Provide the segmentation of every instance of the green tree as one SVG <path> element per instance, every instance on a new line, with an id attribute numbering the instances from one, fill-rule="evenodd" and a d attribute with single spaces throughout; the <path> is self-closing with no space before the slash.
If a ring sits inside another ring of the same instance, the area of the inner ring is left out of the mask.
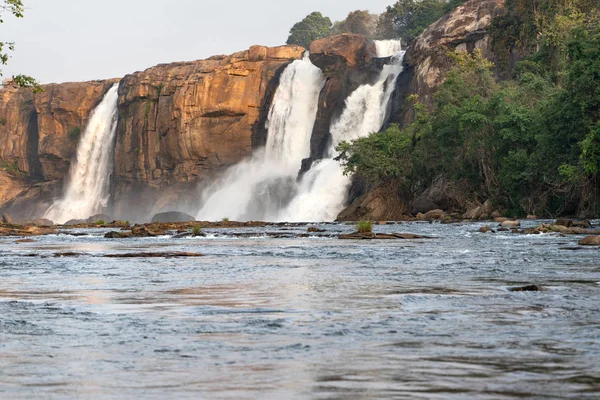
<path id="1" fill-rule="evenodd" d="M 370 13 L 365 10 L 355 10 L 357 11 L 350 12 L 345 20 L 335 23 L 332 29 L 333 34 L 349 33 L 360 34 L 372 39 L 375 35 L 378 20 L 378 16 Z"/>
<path id="2" fill-rule="evenodd" d="M 316 40 L 329 36 L 332 25 L 331 21 L 328 17 L 324 17 L 320 12 L 313 12 L 307 16 L 301 21 L 297 23 L 291 28 L 289 36 L 286 43 L 290 45 L 299 45 L 309 49 L 311 43 Z"/>
<path id="3" fill-rule="evenodd" d="M 24 6 L 21 0 L 3 0 L 0 4 L 0 24 L 4 22 L 4 18 L 3 17 L 4 13 L 8 13 L 17 18 L 23 18 L 24 14 Z M 17 75 L 12 77 L 14 83 L 23 87 L 32 87 L 36 92 L 41 90 L 41 88 L 37 82 L 31 77 L 23 75 Z M 0 41 L 0 63 L 5 66 L 8 62 L 10 57 L 9 52 L 14 51 L 15 47 L 14 42 L 8 42 Z M 0 76 L 2 76 L 2 72 L 0 69 Z"/>
<path id="4" fill-rule="evenodd" d="M 386 11 L 382 16 L 379 22 L 378 33 L 389 38 L 391 32 L 395 32 L 395 37 L 406 39 L 420 35 L 427 27 L 442 17 L 454 8 L 464 2 L 464 0 L 399 0 L 395 4 L 388 6 Z"/>

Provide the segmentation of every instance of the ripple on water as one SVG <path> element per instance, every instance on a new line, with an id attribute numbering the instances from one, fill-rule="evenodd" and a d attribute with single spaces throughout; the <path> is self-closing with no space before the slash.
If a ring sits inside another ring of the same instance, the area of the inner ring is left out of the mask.
<path id="1" fill-rule="evenodd" d="M 437 237 L 427 241 L 340 241 L 334 238 L 269 237 L 271 233 L 305 234 L 309 225 L 298 225 L 234 230 L 224 235 L 210 229 L 206 238 L 105 240 L 99 231 L 83 231 L 84 236 L 51 236 L 16 245 L 13 240 L 0 241 L 0 398 L 129 398 L 162 399 L 165 395 L 183 398 L 416 398 L 437 399 L 600 398 L 600 273 L 595 250 L 564 250 L 576 246 L 577 238 L 554 235 L 478 234 L 479 224 L 450 225 L 419 223 L 374 226 L 380 233 L 405 232 Z M 154 250 L 205 253 L 201 259 L 105 259 L 100 255 Z M 354 227 L 342 224 L 321 224 L 328 234 L 349 233 Z M 508 289 L 534 284 L 544 287 L 544 292 L 512 292 Z M 84 253 L 79 257 L 52 257 L 57 252 Z"/>

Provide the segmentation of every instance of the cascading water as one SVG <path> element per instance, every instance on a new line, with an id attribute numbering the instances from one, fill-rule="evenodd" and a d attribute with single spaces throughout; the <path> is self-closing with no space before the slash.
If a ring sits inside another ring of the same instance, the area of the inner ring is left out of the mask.
<path id="1" fill-rule="evenodd" d="M 311 63 L 307 52 L 302 60 L 296 60 L 287 67 L 283 73 L 270 110 L 267 123 L 268 137 L 265 149 L 257 152 L 249 159 L 231 167 L 220 181 L 209 189 L 210 195 L 197 215 L 197 220 L 217 220 L 225 217 L 236 220 L 275 220 L 279 210 L 287 204 L 294 192 L 296 177 L 301 166 L 301 161 L 310 156 L 310 140 L 317 113 L 319 95 L 325 82 L 322 71 Z"/>
<path id="2" fill-rule="evenodd" d="M 59 223 L 63 223 L 70 219 L 84 219 L 101 212 L 106 206 L 109 194 L 109 178 L 112 171 L 111 159 L 113 152 L 117 123 L 118 84 L 115 84 L 106 94 L 101 102 L 93 112 L 77 149 L 76 162 L 70 167 L 69 178 L 62 198 L 53 204 L 46 213 L 45 218 Z"/>
<path id="3" fill-rule="evenodd" d="M 386 57 L 390 57 L 398 55 L 402 52 L 402 40 L 393 39 L 391 40 L 381 40 L 375 41 L 377 57 L 381 58 Z"/>
<path id="4" fill-rule="evenodd" d="M 378 58 L 392 57 L 391 63 L 384 67 L 376 83 L 372 85 L 363 85 L 353 92 L 346 101 L 346 107 L 339 119 L 331 125 L 332 142 L 327 157 L 315 164 L 305 175 L 302 179 L 298 192 L 285 211 L 280 214 L 278 219 L 282 221 L 333 221 L 344 207 L 348 191 L 351 184 L 351 178 L 343 174 L 343 168 L 334 158 L 338 155 L 335 149 L 342 141 L 349 141 L 364 137 L 379 131 L 385 122 L 388 106 L 395 87 L 395 83 L 403 68 L 402 64 L 404 53 L 401 49 L 401 41 L 376 41 Z"/>

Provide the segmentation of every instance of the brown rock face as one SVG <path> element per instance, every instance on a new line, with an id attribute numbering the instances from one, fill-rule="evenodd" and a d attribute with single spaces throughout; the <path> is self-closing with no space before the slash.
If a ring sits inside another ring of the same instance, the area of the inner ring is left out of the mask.
<path id="1" fill-rule="evenodd" d="M 43 85 L 44 92 L 34 94 L 31 90 L 8 87 L 0 90 L 0 208 L 7 207 L 10 214 L 22 218 L 39 217 L 46 205 L 41 204 L 60 192 L 61 181 L 67 172 L 76 149 L 79 137 L 83 133 L 92 111 L 101 100 L 106 92 L 117 80 L 103 81 Z"/>
<path id="2" fill-rule="evenodd" d="M 408 74 L 398 81 L 398 89 L 395 100 L 399 109 L 407 96 L 411 94 L 418 94 L 421 101 L 427 104 L 432 105 L 432 96 L 444 80 L 451 64 L 447 55 L 449 51 L 463 50 L 470 51 L 480 49 L 485 57 L 494 60 L 494 56 L 491 50 L 491 40 L 488 30 L 494 17 L 500 15 L 505 12 L 504 6 L 505 0 L 470 0 L 427 28 L 410 46 L 405 57 L 405 70 Z M 408 125 L 414 118 L 413 108 L 407 108 L 400 117 L 398 121 Z"/>
<path id="3" fill-rule="evenodd" d="M 146 188 L 158 192 L 160 187 L 176 185 L 176 189 L 185 190 L 187 184 L 196 182 L 240 161 L 252 153 L 253 144 L 259 144 L 259 121 L 268 111 L 271 97 L 277 86 L 279 75 L 292 60 L 301 58 L 305 50 L 297 46 L 286 46 L 274 48 L 255 46 L 250 49 L 227 56 L 217 56 L 200 61 L 161 65 L 124 77 L 119 90 L 119 117 L 115 154 L 116 166 L 114 179 L 115 197 L 125 201 L 115 203 L 115 214 L 120 215 L 130 212 L 129 194 Z M 143 205 L 145 198 L 137 199 L 133 208 L 147 207 L 147 213 L 162 211 L 160 205 L 153 209 L 155 196 L 147 195 L 148 203 Z"/>
<path id="4" fill-rule="evenodd" d="M 31 131 L 37 129 L 36 116 L 34 105 L 34 96 L 32 92 L 28 90 L 21 90 L 14 88 L 7 88 L 0 91 L 0 162 L 5 166 L 9 166 L 13 169 L 26 173 L 36 174 L 40 172 L 38 167 L 33 165 L 31 160 L 37 158 L 37 154 L 31 154 L 35 149 L 29 137 L 30 133 L 34 136 Z"/>
<path id="5" fill-rule="evenodd" d="M 430 106 L 433 104 L 433 95 L 445 79 L 447 73 L 452 65 L 447 53 L 451 51 L 462 50 L 472 51 L 480 48 L 485 56 L 493 60 L 494 56 L 491 50 L 491 38 L 487 31 L 494 17 L 504 14 L 504 0 L 470 0 L 427 28 L 409 47 L 404 59 L 404 71 L 397 80 L 396 89 L 392 101 L 392 109 L 395 110 L 390 122 L 395 122 L 407 127 L 415 119 L 414 111 L 407 101 L 408 96 L 415 94 L 419 96 L 420 101 Z M 356 203 L 370 198 L 377 199 L 383 188 L 377 188 L 355 201 L 350 207 L 341 214 L 340 218 L 353 217 L 380 219 L 374 215 L 396 215 L 397 205 L 406 203 L 407 198 L 401 193 L 389 192 L 397 198 L 385 200 L 389 205 L 383 205 L 364 207 L 368 204 L 377 204 L 370 201 L 360 207 L 357 214 Z M 456 196 L 446 192 L 442 197 L 436 187 L 438 181 L 430 190 L 415 199 L 412 205 L 412 213 L 425 212 L 438 207 L 445 209 L 462 200 Z M 453 190 L 457 195 L 461 192 Z"/>
<path id="6" fill-rule="evenodd" d="M 324 38 L 313 42 L 310 47 L 311 58 L 315 64 L 319 64 L 319 59 L 326 57 L 334 57 L 343 59 L 347 66 L 352 67 L 359 67 L 370 62 L 376 54 L 376 50 L 374 42 L 361 35 L 355 34 L 343 34 Z"/>
<path id="7" fill-rule="evenodd" d="M 308 170 L 313 160 L 322 158 L 328 147 L 331 136 L 329 131 L 332 121 L 340 115 L 344 108 L 346 98 L 361 85 L 375 80 L 381 70 L 381 66 L 373 62 L 376 55 L 376 48 L 374 42 L 361 35 L 353 34 L 343 34 L 318 40 L 312 43 L 310 49 L 312 62 L 322 70 L 327 80 L 319 99 L 319 106 L 311 141 L 311 159 L 303 166 L 303 170 Z"/>
<path id="8" fill-rule="evenodd" d="M 38 155 L 43 179 L 48 181 L 61 179 L 67 174 L 72 157 L 76 150 L 80 135 L 84 132 L 91 113 L 100 102 L 106 93 L 118 80 L 107 80 L 90 82 L 54 84 L 44 86 L 44 91 L 35 96 L 35 108 L 37 113 Z"/>
<path id="9" fill-rule="evenodd" d="M 388 185 L 371 191 L 364 195 L 359 197 L 345 210 L 338 216 L 338 221 L 357 221 L 361 220 L 396 221 L 404 219 L 409 211 L 409 204 L 401 199 L 405 196 L 396 192 L 398 188 L 393 185 Z"/>

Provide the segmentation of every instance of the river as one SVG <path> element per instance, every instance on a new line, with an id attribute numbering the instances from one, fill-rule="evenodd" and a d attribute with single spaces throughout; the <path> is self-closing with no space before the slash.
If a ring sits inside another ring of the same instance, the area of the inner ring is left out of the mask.
<path id="1" fill-rule="evenodd" d="M 35 242 L 17 244 L 15 238 L 0 238 L 0 398 L 7 399 L 128 399 L 196 398 L 234 399 L 369 399 L 392 398 L 437 399 L 600 398 L 600 268 L 598 248 L 577 248 L 577 238 L 552 234 L 532 235 L 477 233 L 480 223 L 454 224 L 407 223 L 375 226 L 376 232 L 401 232 L 428 235 L 434 239 L 387 241 L 346 241 L 331 237 L 296 237 L 307 230 L 305 225 L 205 231 L 208 237 L 176 239 L 168 237 L 117 240 L 103 239 L 106 230 L 77 230 L 82 236 L 57 235 L 35 238 Z M 200 258 L 155 258 L 109 259 L 102 255 L 148 251 L 180 251 L 204 253 Z M 353 231 L 352 225 L 322 224 L 326 235 Z M 537 292 L 511 292 L 509 288 L 538 284 L 546 290 Z M 80 252 L 78 257 L 55 257 L 56 252 Z M 267 233 L 274 232 L 290 237 L 272 238 Z M 247 238 L 231 235 L 245 231 Z"/>

